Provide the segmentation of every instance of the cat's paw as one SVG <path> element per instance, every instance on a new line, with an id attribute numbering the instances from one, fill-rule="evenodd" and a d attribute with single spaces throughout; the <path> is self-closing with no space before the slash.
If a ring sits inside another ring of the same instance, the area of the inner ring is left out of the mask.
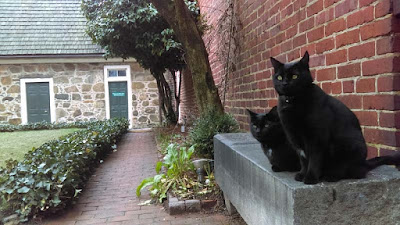
<path id="1" fill-rule="evenodd" d="M 300 172 L 298 173 L 296 173 L 295 178 L 296 181 L 303 181 L 304 177 L 304 174 Z"/>
<path id="2" fill-rule="evenodd" d="M 304 184 L 316 184 L 320 181 L 318 179 L 312 176 L 306 176 L 304 179 Z"/>
<path id="3" fill-rule="evenodd" d="M 283 170 L 282 169 L 278 167 L 273 165 L 272 168 L 273 171 L 276 172 L 282 172 Z"/>

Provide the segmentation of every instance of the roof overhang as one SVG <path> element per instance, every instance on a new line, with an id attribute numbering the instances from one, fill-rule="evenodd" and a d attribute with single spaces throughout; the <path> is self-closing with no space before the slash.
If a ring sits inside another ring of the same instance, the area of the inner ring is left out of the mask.
<path id="1" fill-rule="evenodd" d="M 105 59 L 102 54 L 69 54 L 71 55 L 66 54 L 62 55 L 58 55 L 0 55 L 0 64 L 30 64 L 53 63 L 105 63 L 110 62 L 108 63 L 115 62 L 136 62 L 136 60 L 132 58 L 125 59 L 121 58 L 111 58 Z"/>

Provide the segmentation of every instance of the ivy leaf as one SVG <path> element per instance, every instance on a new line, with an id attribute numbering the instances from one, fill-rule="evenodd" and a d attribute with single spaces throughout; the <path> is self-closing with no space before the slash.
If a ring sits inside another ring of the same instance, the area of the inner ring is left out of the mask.
<path id="1" fill-rule="evenodd" d="M 20 193 L 26 193 L 30 191 L 30 188 L 29 188 L 25 186 L 23 187 L 18 189 L 17 192 Z"/>

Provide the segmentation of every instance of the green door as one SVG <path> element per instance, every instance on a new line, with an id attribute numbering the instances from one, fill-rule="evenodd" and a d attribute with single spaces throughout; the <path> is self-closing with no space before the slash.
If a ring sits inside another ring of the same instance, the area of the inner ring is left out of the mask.
<path id="1" fill-rule="evenodd" d="M 123 117 L 129 119 L 128 116 L 128 105 L 127 86 L 127 82 L 125 81 L 123 82 L 109 82 L 109 89 L 110 109 L 110 116 L 111 118 L 118 117 Z"/>
<path id="2" fill-rule="evenodd" d="M 47 82 L 42 82 L 38 83 L 26 83 L 27 106 L 28 123 L 43 122 L 41 121 L 51 122 L 50 113 L 50 104 L 49 83 Z"/>

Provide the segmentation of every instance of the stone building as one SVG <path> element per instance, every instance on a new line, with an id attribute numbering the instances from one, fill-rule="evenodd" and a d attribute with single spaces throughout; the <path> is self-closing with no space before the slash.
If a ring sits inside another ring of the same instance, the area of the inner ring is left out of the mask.
<path id="1" fill-rule="evenodd" d="M 80 9 L 81 0 L 27 0 L 23 1 L 0 1 L 0 124 L 22 124 L 41 121 L 62 122 L 82 121 L 115 117 L 124 117 L 129 118 L 132 127 L 142 127 L 159 124 L 158 90 L 155 80 L 149 72 L 140 67 L 138 63 L 131 59 L 125 60 L 116 58 L 105 60 L 103 56 L 103 51 L 100 47 L 93 44 L 85 32 L 86 21 Z"/>

